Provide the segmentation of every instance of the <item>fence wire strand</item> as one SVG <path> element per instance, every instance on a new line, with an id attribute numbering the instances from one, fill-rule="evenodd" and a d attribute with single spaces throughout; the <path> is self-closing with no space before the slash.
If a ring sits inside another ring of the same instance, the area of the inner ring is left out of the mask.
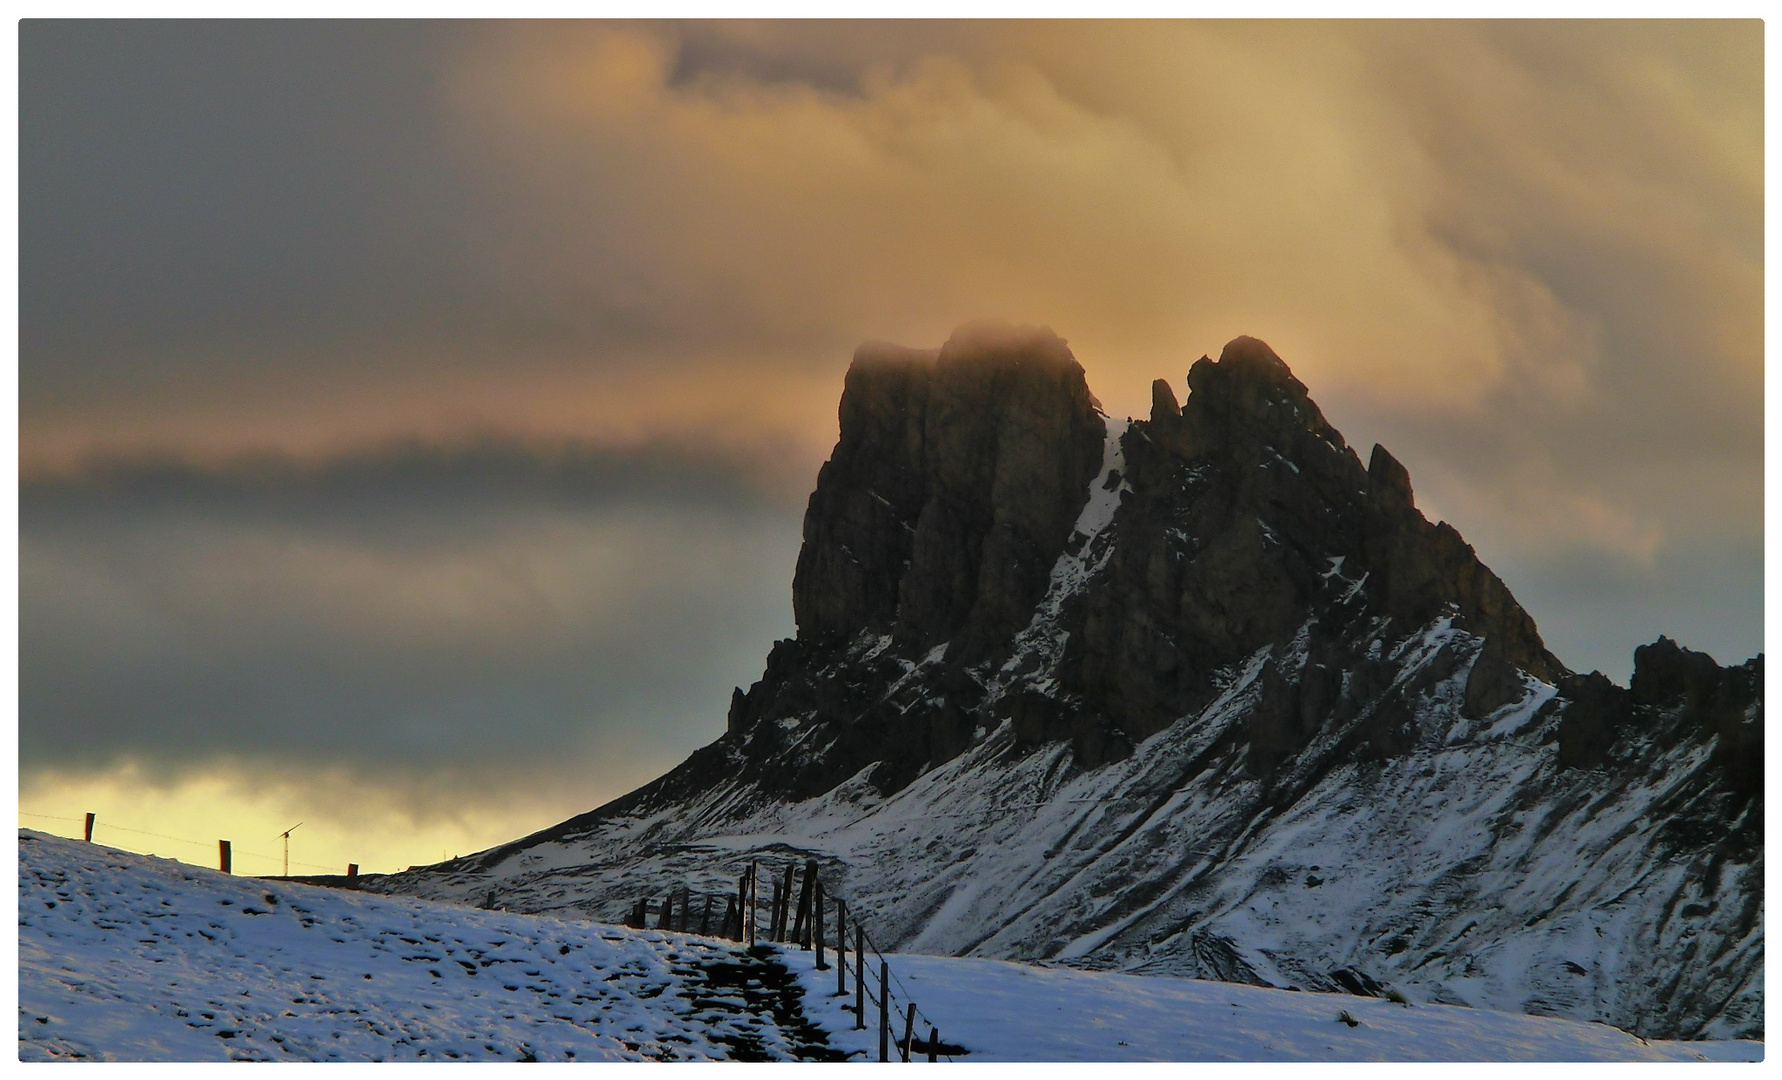
<path id="1" fill-rule="evenodd" d="M 891 1006 L 901 997 L 904 1003 L 915 1007 L 915 1016 L 934 1031 L 938 1031 L 938 1024 L 923 1011 L 899 976 L 891 969 L 885 953 L 869 932 L 854 903 L 826 889 L 818 877 L 816 887 L 824 890 L 824 895 L 847 904 L 849 917 L 872 955 L 879 961 L 888 976 L 888 985 L 884 1002 L 867 984 L 862 958 L 857 950 L 845 950 L 855 953 L 856 975 L 860 989 L 866 999 L 886 1013 L 886 1024 L 890 1021 Z M 214 842 L 197 840 L 117 825 L 106 822 L 94 821 L 95 832 L 101 828 L 140 835 L 208 848 Z M 683 890 L 683 918 L 691 915 L 691 900 L 694 896 L 733 899 L 729 893 L 694 893 L 690 890 Z M 84 822 L 84 818 L 19 811 L 19 816 L 43 820 L 75 822 Z M 278 862 L 282 858 L 248 850 L 232 848 L 232 853 Z M 332 873 L 335 868 L 294 860 L 288 860 L 291 865 Z M 951 1055 L 940 1053 L 937 1038 L 931 1042 L 931 1049 L 950 1063 L 954 1061 Z M 747 933 L 749 919 L 740 917 L 743 935 Z M 916 1031 L 912 1027 L 910 1047 L 912 1058 Z M 814 924 L 809 928 L 813 938 L 822 931 Z M 645 920 L 647 924 L 650 904 L 647 899 L 644 904 Z M 754 921 L 759 941 L 760 924 L 757 911 Z M 758 899 L 746 906 L 757 909 L 761 903 Z M 892 1039 L 898 1043 L 900 1056 L 904 1045 L 901 1041 Z M 851 1011 L 850 1007 L 843 1005 L 843 1011 Z M 858 1021 L 864 1024 L 864 1017 L 859 1017 Z M 838 942 L 838 952 L 844 943 Z M 814 921 L 814 912 L 809 916 Z M 788 919 L 793 916 L 789 910 Z"/>
<path id="2" fill-rule="evenodd" d="M 861 918 L 855 903 L 829 890 L 818 877 L 817 884 L 826 898 L 839 901 L 847 905 L 849 919 L 858 930 L 872 957 L 886 967 L 889 985 L 883 1009 L 889 1014 L 892 1005 L 901 999 L 905 1005 L 915 1005 L 917 1018 L 932 1030 L 938 1031 L 938 1025 L 933 1018 L 924 1012 L 912 993 L 890 966 L 885 952 L 874 939 Z M 758 942 L 772 942 L 763 926 L 772 927 L 771 917 L 765 925 L 760 921 L 759 909 L 764 906 L 772 910 L 773 900 L 753 894 L 753 903 L 745 903 L 744 908 L 756 908 L 755 921 Z M 864 977 L 865 971 L 857 971 L 862 995 L 876 1008 L 880 1007 L 879 996 Z M 660 911 L 660 905 L 653 905 L 651 900 L 646 898 L 643 905 L 644 921 L 649 923 L 653 906 L 655 911 Z M 727 890 L 722 893 L 697 893 L 687 890 L 687 894 L 695 896 L 708 895 L 733 899 L 735 895 Z M 790 924 L 793 919 L 792 908 L 796 907 L 796 901 L 789 897 L 781 901 L 788 905 L 787 919 Z M 742 927 L 740 940 L 747 940 L 748 918 L 739 914 Z M 761 873 L 767 860 L 750 860 L 757 868 L 757 883 L 761 882 Z M 750 870 L 746 864 L 734 867 L 735 874 L 746 875 Z M 857 970 L 862 963 L 859 953 L 851 947 L 844 950 L 854 954 Z M 950 1063 L 954 1061 L 951 1055 L 939 1053 L 937 1039 L 936 1044 L 937 1056 L 944 1058 Z M 912 1029 L 912 1057 L 914 1043 L 916 1039 L 916 1029 Z M 846 1012 L 854 1011 L 852 1005 L 845 1005 L 841 1008 Z M 781 944 L 797 945 L 798 941 L 789 939 Z M 776 874 L 767 880 L 777 881 L 780 877 Z M 900 1056 L 903 1042 L 894 1039 L 900 1048 Z M 786 931 L 790 936 L 791 928 L 789 924 Z M 817 928 L 813 927 L 811 933 L 815 934 Z M 674 895 L 683 895 L 678 890 Z M 815 918 L 813 909 L 811 919 Z M 724 933 L 721 927 L 718 933 Z"/>
<path id="3" fill-rule="evenodd" d="M 213 847 L 218 841 L 202 841 L 118 825 L 95 819 L 94 827 L 95 835 L 101 828 L 188 844 L 203 848 Z M 284 862 L 284 856 L 273 856 L 232 846 L 232 854 L 248 856 L 274 862 Z M 20 811 L 19 816 L 48 820 L 84 822 L 84 818 L 31 813 Z M 330 873 L 337 872 L 337 868 L 294 860 L 289 860 L 289 865 Z"/>

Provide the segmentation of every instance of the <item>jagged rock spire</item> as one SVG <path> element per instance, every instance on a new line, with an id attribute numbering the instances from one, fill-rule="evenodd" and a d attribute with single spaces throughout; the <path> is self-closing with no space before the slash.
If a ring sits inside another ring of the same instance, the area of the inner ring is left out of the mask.
<path id="1" fill-rule="evenodd" d="M 794 611 L 801 638 L 850 637 L 866 630 L 892 630 L 914 649 L 955 641 L 962 657 L 977 658 L 1011 636 L 1027 621 L 1075 521 L 1100 460 L 1105 428 L 1078 364 L 1064 341 L 1045 328 L 979 323 L 963 327 L 935 354 L 872 344 L 859 350 L 845 380 L 838 447 L 821 472 L 805 516 L 805 540 L 794 579 Z"/>

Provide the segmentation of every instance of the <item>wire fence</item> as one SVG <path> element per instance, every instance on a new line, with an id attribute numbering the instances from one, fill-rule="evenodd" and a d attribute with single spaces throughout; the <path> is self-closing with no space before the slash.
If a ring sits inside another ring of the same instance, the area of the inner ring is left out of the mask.
<path id="1" fill-rule="evenodd" d="M 93 826 L 93 838 L 96 843 L 100 829 L 155 838 L 217 851 L 219 840 L 202 841 L 168 834 L 126 827 L 95 819 Z M 84 838 L 85 818 L 19 811 L 18 817 L 38 820 L 71 822 L 78 826 L 76 838 Z M 282 865 L 287 861 L 283 855 L 273 856 L 236 847 L 231 844 L 232 854 L 266 860 L 269 864 Z M 342 873 L 342 868 L 335 866 L 323 866 L 289 858 L 289 866 L 313 870 L 328 874 Z M 130 845 L 112 842 L 106 846 L 135 851 Z M 138 855 L 158 853 L 137 851 Z"/>
<path id="2" fill-rule="evenodd" d="M 933 1034 L 939 1031 L 938 1023 L 926 1015 L 915 1002 L 913 995 L 890 968 L 883 951 L 863 928 L 862 934 L 866 943 L 883 966 L 890 979 L 907 1004 L 914 1007 L 914 1016 L 928 1026 Z M 932 1046 L 938 1039 L 937 1035 L 931 1034 L 929 1042 L 938 1056 L 945 1057 L 948 1062 L 953 1062 L 953 1057 L 940 1052 L 938 1046 Z M 896 1000 L 895 994 L 888 994 L 891 1000 L 883 1011 L 892 1016 L 898 1015 L 898 1009 L 889 1006 Z M 872 998 L 874 1006 L 878 1005 L 877 999 L 868 988 L 867 997 Z"/>
<path id="3" fill-rule="evenodd" d="M 812 890 L 810 907 L 800 898 L 797 929 L 792 926 L 790 886 L 795 873 L 787 872 L 785 889 L 775 880 L 776 895 L 769 903 L 769 939 L 815 949 L 821 966 L 828 929 L 820 924 L 824 897 L 846 906 L 838 909 L 836 964 L 845 964 L 844 955 L 852 951 L 857 1006 L 843 1006 L 844 1011 L 856 1012 L 856 1029 L 866 1028 L 866 1003 L 879 1011 L 881 1051 L 892 1041 L 891 1017 L 904 1017 L 907 1034 L 894 1042 L 903 1061 L 913 1060 L 918 1045 L 934 1059 L 955 1060 L 940 1049 L 938 1023 L 924 1012 L 891 966 L 884 949 L 874 939 L 857 905 L 831 891 L 815 873 L 815 863 L 807 862 L 807 890 Z M 732 900 L 742 901 L 719 929 L 719 935 L 755 941 L 761 936 L 758 868 L 752 863 Z M 19 811 L 19 818 L 70 823 L 77 838 L 95 839 L 101 829 L 217 850 L 220 841 L 203 841 L 98 821 L 95 817 L 75 817 Z M 864 957 L 848 943 L 840 919 L 842 909 L 856 936 L 877 962 L 884 993 L 875 992 Z M 691 931 L 691 893 L 681 890 L 681 931 Z M 635 926 L 648 924 L 652 906 L 647 898 L 636 905 L 631 923 Z M 674 896 L 671 892 L 658 908 L 661 928 L 670 928 Z M 238 849 L 235 853 L 283 865 L 285 857 Z M 288 859 L 289 866 L 334 873 L 339 869 Z M 698 931 L 708 930 L 712 894 L 704 894 L 707 901 Z M 927 1038 L 917 1042 L 914 1024 L 918 1019 L 930 1030 Z M 133 851 L 128 845 L 112 842 L 106 845 Z"/>
<path id="4" fill-rule="evenodd" d="M 828 945 L 830 929 L 821 924 L 825 899 L 837 901 L 835 963 L 845 971 L 846 953 L 853 953 L 853 994 L 838 985 L 836 996 L 855 996 L 856 1002 L 841 1009 L 855 1014 L 856 1031 L 867 1028 L 868 1006 L 879 1011 L 881 1060 L 914 1061 L 916 1051 L 926 1051 L 932 1060 L 953 1061 L 958 1045 L 941 1051 L 940 1024 L 922 1009 L 869 929 L 856 903 L 836 894 L 817 876 L 815 862 L 805 859 L 805 890 L 794 905 L 792 887 L 800 860 L 791 859 L 783 876 L 770 874 L 771 897 L 760 896 L 761 866 L 758 859 L 741 868 L 735 894 L 700 893 L 705 906 L 695 915 L 695 893 L 688 887 L 670 890 L 658 904 L 647 897 L 634 902 L 627 925 L 709 934 L 713 899 L 727 905 L 714 935 L 748 943 L 776 942 L 814 951 L 819 969 L 827 968 L 822 952 Z M 896 1020 L 902 1020 L 906 1030 L 900 1038 L 890 1029 Z M 926 1037 L 918 1037 L 917 1019 L 927 1030 Z M 854 934 L 843 929 L 843 909 Z M 873 966 L 880 972 L 877 979 L 868 977 Z M 884 982 L 882 997 L 875 983 Z"/>

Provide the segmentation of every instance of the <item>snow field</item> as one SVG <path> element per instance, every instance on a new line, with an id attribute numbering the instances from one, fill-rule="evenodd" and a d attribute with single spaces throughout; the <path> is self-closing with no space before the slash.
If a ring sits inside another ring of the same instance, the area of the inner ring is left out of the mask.
<path id="1" fill-rule="evenodd" d="M 137 1061 L 276 1060 L 319 1061 L 446 1060 L 521 1061 L 789 1059 L 810 1055 L 822 1036 L 795 1023 L 797 992 L 778 965 L 753 960 L 725 941 L 243 878 L 22 830 L 19 845 L 19 1056 L 22 1061 L 81 1059 Z"/>
<path id="2" fill-rule="evenodd" d="M 1606 1025 L 1439 1005 L 1402 1005 L 1376 998 L 1293 992 L 1236 984 L 1022 965 L 1002 961 L 903 954 L 886 957 L 892 970 L 924 1014 L 938 1023 L 941 1044 L 964 1045 L 970 1052 L 954 1060 L 974 1062 L 1107 1062 L 1614 1061 L 1762 1060 L 1761 1042 L 1650 1042 Z M 853 1031 L 852 996 L 835 998 L 835 972 L 815 970 L 806 953 L 786 957 L 806 989 L 806 1014 L 829 1031 L 832 1045 L 877 1061 L 877 1011 L 869 1000 L 867 1029 Z M 893 1043 L 902 1036 L 903 1020 L 892 1021 Z M 918 1025 L 917 1037 L 926 1040 L 928 1028 Z M 1338 1018 L 1345 1013 L 1357 1022 L 1353 1027 Z"/>
<path id="3" fill-rule="evenodd" d="M 853 1031 L 852 994 L 837 998 L 835 970 L 816 970 L 810 952 L 768 945 L 749 953 L 718 939 L 244 878 L 23 830 L 19 842 L 19 1056 L 22 1061 L 84 1059 L 126 1061 L 286 1060 L 311 1061 L 877 1060 L 877 1011 L 869 1002 L 868 1028 Z M 897 1006 L 913 997 L 963 1062 L 1196 1061 L 1637 1061 L 1762 1060 L 1762 1043 L 1649 1042 L 1604 1025 L 1429 1004 L 1401 1005 L 1377 999 L 964 958 L 890 955 Z"/>

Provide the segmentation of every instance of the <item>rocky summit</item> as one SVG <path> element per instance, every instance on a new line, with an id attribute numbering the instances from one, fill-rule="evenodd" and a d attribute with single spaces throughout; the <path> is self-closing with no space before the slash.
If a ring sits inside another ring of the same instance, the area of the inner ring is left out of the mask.
<path id="1" fill-rule="evenodd" d="M 367 882 L 370 888 L 622 920 L 637 898 L 684 885 L 723 897 L 749 857 L 816 859 L 833 889 L 873 916 L 882 947 L 1405 997 L 1600 1021 L 1653 1037 L 1762 1037 L 1762 657 L 1728 668 L 1663 638 L 1636 651 L 1631 686 L 1570 672 L 1544 645 L 1532 619 L 1453 527 L 1423 517 L 1405 466 L 1378 445 L 1362 461 L 1267 344 L 1244 336 L 1188 368 L 1185 388 L 1157 380 L 1148 419 L 1105 416 L 1065 342 L 1047 330 L 983 324 L 965 327 L 935 352 L 869 344 L 858 351 L 842 386 L 839 440 L 809 502 L 793 588 L 797 637 L 774 644 L 761 680 L 732 696 L 725 733 L 658 781 L 555 827 L 474 856 Z"/>

